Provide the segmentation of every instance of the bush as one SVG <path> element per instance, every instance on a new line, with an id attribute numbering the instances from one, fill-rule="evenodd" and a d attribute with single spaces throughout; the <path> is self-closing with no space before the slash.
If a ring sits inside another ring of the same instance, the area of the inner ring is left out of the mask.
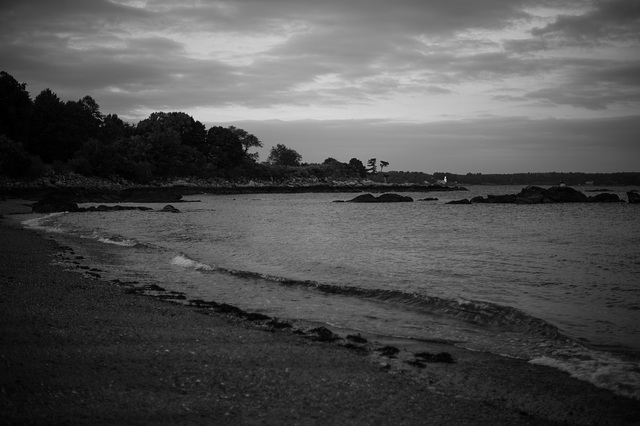
<path id="1" fill-rule="evenodd" d="M 30 168 L 34 161 L 34 159 L 24 148 L 23 144 L 20 142 L 16 142 L 4 135 L 0 135 L 0 174 L 3 174 L 9 177 L 26 177 L 29 173 Z"/>

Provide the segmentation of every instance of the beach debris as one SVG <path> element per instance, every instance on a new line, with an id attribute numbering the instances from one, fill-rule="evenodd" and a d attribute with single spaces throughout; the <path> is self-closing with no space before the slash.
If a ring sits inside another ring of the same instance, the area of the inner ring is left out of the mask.
<path id="1" fill-rule="evenodd" d="M 359 334 L 357 335 L 347 335 L 347 339 L 352 341 L 356 343 L 366 343 L 369 341 L 366 339 Z"/>
<path id="2" fill-rule="evenodd" d="M 147 284 L 149 285 L 144 285 L 140 287 L 139 286 L 140 290 L 145 291 L 156 291 L 161 292 L 165 291 L 165 289 L 155 284 Z"/>
<path id="3" fill-rule="evenodd" d="M 435 354 L 428 352 L 415 353 L 415 357 L 421 359 L 421 361 L 433 363 L 455 363 L 455 360 L 452 355 L 446 352 L 442 352 Z"/>
<path id="4" fill-rule="evenodd" d="M 276 329 L 292 328 L 293 327 L 291 323 L 274 318 L 264 324 Z"/>
<path id="5" fill-rule="evenodd" d="M 253 313 L 247 312 L 249 313 L 246 313 L 245 319 L 249 321 L 263 321 L 271 319 L 272 318 L 268 316 L 263 314 L 257 313 Z"/>
<path id="6" fill-rule="evenodd" d="M 405 361 L 406 364 L 422 369 L 422 368 L 426 368 L 426 364 L 425 364 L 419 360 L 415 359 L 413 360 Z"/>
<path id="7" fill-rule="evenodd" d="M 346 348 L 362 354 L 366 354 L 370 351 L 369 350 L 366 346 L 352 343 L 347 343 L 342 346 Z"/>
<path id="8" fill-rule="evenodd" d="M 188 304 L 191 306 L 199 308 L 214 308 L 220 305 L 216 302 L 210 301 L 206 301 L 199 299 L 191 299 Z"/>
<path id="9" fill-rule="evenodd" d="M 629 191 L 628 193 L 627 191 L 628 202 L 634 204 L 640 204 L 640 195 L 638 192 L 634 191 Z"/>
<path id="10" fill-rule="evenodd" d="M 214 307 L 215 310 L 220 313 L 224 313 L 233 314 L 239 316 L 243 316 L 245 315 L 245 311 L 235 306 L 229 304 L 223 303 L 221 303 Z"/>
<path id="11" fill-rule="evenodd" d="M 186 297 L 183 292 L 171 291 L 170 292 L 162 294 L 154 295 L 154 297 L 155 297 L 162 300 L 184 300 L 187 298 Z"/>
<path id="12" fill-rule="evenodd" d="M 391 358 L 395 358 L 396 354 L 400 351 L 398 348 L 393 346 L 388 345 L 383 347 L 375 349 L 375 351 L 380 352 L 380 355 Z"/>
<path id="13" fill-rule="evenodd" d="M 312 339 L 316 341 L 327 342 L 331 342 L 339 339 L 339 336 L 330 331 L 327 327 L 321 326 L 308 331 L 309 333 L 317 335 Z"/>

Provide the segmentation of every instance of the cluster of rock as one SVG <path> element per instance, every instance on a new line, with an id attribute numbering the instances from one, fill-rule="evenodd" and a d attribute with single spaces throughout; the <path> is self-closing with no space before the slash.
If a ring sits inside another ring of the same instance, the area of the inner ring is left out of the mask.
<path id="1" fill-rule="evenodd" d="M 360 195 L 350 200 L 345 201 L 341 200 L 337 200 L 334 202 L 341 202 L 364 203 L 384 203 L 407 202 L 413 202 L 413 198 L 396 194 L 391 193 L 383 194 L 377 197 L 369 193 Z"/>
<path id="2" fill-rule="evenodd" d="M 617 194 L 605 193 L 598 194 L 594 196 L 588 196 L 572 188 L 563 186 L 556 186 L 546 189 L 535 186 L 530 186 L 525 188 L 518 194 L 494 195 L 489 195 L 486 197 L 478 196 L 471 199 L 465 199 L 452 201 L 446 204 L 498 203 L 521 204 L 564 203 L 601 203 L 624 202 Z M 640 203 L 640 195 L 636 192 L 631 191 L 627 193 L 630 203 Z"/>
<path id="3" fill-rule="evenodd" d="M 99 212 L 122 211 L 134 210 L 141 211 L 152 211 L 152 208 L 140 206 L 130 206 L 114 205 L 112 206 L 102 205 L 86 207 L 79 207 L 77 203 L 64 200 L 59 200 L 48 198 L 46 198 L 30 205 L 34 213 L 74 212 Z M 171 205 L 167 205 L 158 211 L 163 212 L 179 213 L 181 211 Z"/>

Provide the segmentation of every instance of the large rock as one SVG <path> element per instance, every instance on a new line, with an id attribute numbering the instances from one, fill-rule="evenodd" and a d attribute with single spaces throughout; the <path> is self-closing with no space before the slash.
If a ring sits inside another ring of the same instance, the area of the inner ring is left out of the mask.
<path id="1" fill-rule="evenodd" d="M 572 188 L 564 186 L 555 186 L 546 190 L 546 194 L 554 201 L 563 203 L 570 202 L 587 202 L 588 198 L 585 194 Z"/>
<path id="2" fill-rule="evenodd" d="M 450 201 L 444 204 L 472 204 L 472 202 L 470 200 L 465 198 L 465 199 L 456 200 Z"/>
<path id="3" fill-rule="evenodd" d="M 163 212 L 180 213 L 180 210 L 171 205 L 166 205 L 159 211 Z"/>
<path id="4" fill-rule="evenodd" d="M 411 197 L 394 194 L 384 194 L 376 197 L 371 194 L 364 194 L 356 197 L 346 202 L 363 203 L 382 203 L 405 202 L 413 202 L 413 199 Z"/>
<path id="5" fill-rule="evenodd" d="M 617 194 L 606 193 L 603 193 L 599 194 L 595 195 L 597 196 L 592 196 L 588 197 L 588 201 L 591 202 L 603 203 L 620 202 L 622 201 Z"/>
<path id="6" fill-rule="evenodd" d="M 472 198 L 472 203 L 502 203 L 525 204 L 559 203 L 576 202 L 585 202 L 590 201 L 588 197 L 582 193 L 572 188 L 568 187 L 557 186 L 547 189 L 535 186 L 529 186 L 521 190 L 519 194 L 493 195 L 488 195 L 486 199 L 480 196 Z"/>
<path id="7" fill-rule="evenodd" d="M 634 203 L 632 204 L 639 203 L 640 203 L 640 195 L 638 192 L 630 191 L 628 193 L 627 191 L 628 201 L 630 203 Z"/>

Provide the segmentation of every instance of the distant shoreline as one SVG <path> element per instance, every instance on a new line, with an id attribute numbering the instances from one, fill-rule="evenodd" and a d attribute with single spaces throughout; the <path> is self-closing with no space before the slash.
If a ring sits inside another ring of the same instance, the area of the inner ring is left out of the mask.
<path id="1" fill-rule="evenodd" d="M 113 183 L 103 181 L 71 182 L 57 182 L 46 185 L 26 182 L 14 182 L 0 186 L 0 196 L 6 198 L 27 198 L 36 201 L 48 198 L 78 203 L 89 202 L 116 203 L 131 202 L 157 203 L 170 202 L 180 202 L 183 196 L 200 194 L 223 195 L 248 194 L 282 194 L 305 193 L 348 193 L 369 192 L 373 193 L 396 192 L 434 192 L 469 191 L 466 187 L 454 186 L 405 184 L 383 184 L 375 182 L 362 182 L 350 181 L 325 183 L 298 181 L 289 181 L 277 184 L 249 182 L 244 183 L 195 181 L 191 182 L 178 180 L 170 183 L 144 186 Z"/>

